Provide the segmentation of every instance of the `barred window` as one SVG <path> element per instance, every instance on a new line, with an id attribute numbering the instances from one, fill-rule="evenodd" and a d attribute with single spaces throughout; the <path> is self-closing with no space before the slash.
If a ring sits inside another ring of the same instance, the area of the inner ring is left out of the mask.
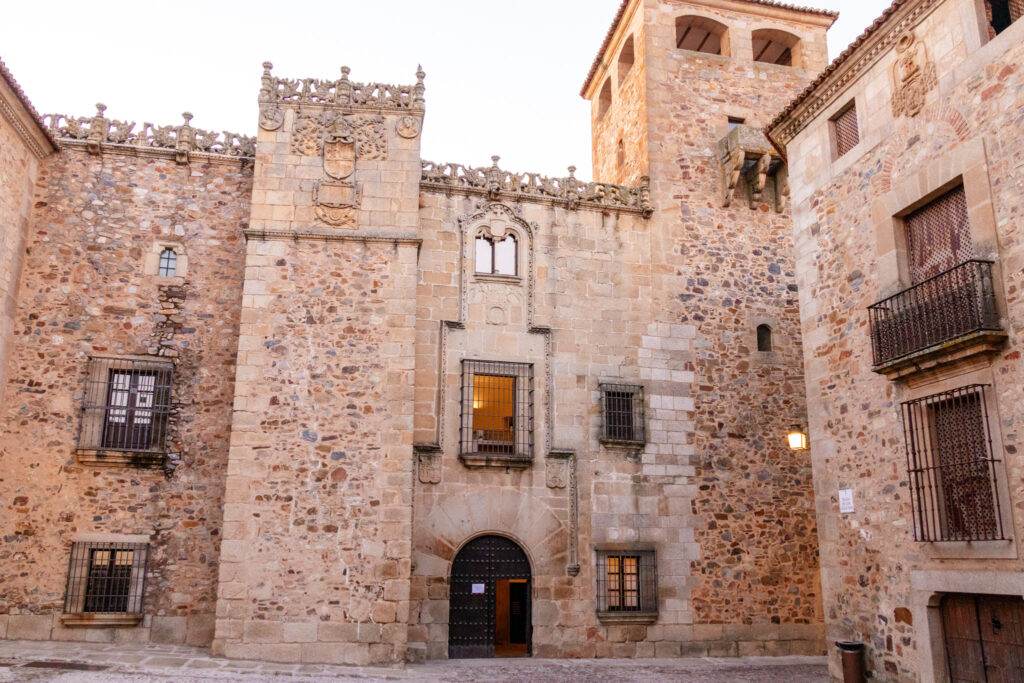
<path id="1" fill-rule="evenodd" d="M 832 118 L 830 122 L 836 150 L 836 158 L 841 157 L 854 148 L 860 142 L 856 106 L 852 102 L 848 107 Z"/>
<path id="2" fill-rule="evenodd" d="M 497 240 L 480 235 L 476 239 L 476 265 L 475 269 L 476 273 L 513 275 L 517 275 L 518 256 L 517 251 L 517 241 L 514 235 L 509 234 L 501 240 Z"/>
<path id="3" fill-rule="evenodd" d="M 90 614 L 103 613 L 126 614 L 141 614 L 148 547 L 146 543 L 94 542 L 75 542 L 72 547 L 64 606 L 65 614 Z"/>
<path id="4" fill-rule="evenodd" d="M 602 433 L 602 440 L 638 443 L 645 443 L 645 428 L 643 387 L 638 385 L 613 384 L 603 383 L 599 386 L 602 394 L 604 423 Z"/>
<path id="5" fill-rule="evenodd" d="M 177 268 L 177 255 L 172 248 L 168 247 L 163 249 L 160 255 L 158 269 L 158 275 L 171 277 L 175 276 Z"/>
<path id="6" fill-rule="evenodd" d="M 533 368 L 531 364 L 465 360 L 462 363 L 462 411 L 460 429 L 461 454 L 488 458 L 531 459 L 533 454 Z"/>
<path id="7" fill-rule="evenodd" d="M 115 358 L 94 357 L 90 359 L 89 374 L 86 381 L 84 406 L 79 438 L 79 449 L 161 453 L 165 451 L 167 425 L 170 408 L 173 364 L 169 362 Z"/>
<path id="8" fill-rule="evenodd" d="M 971 234 L 966 197 L 963 185 L 959 185 L 904 217 L 904 225 L 911 283 L 916 284 L 947 271 L 974 258 L 973 238 Z"/>
<path id="9" fill-rule="evenodd" d="M 597 560 L 597 601 L 599 616 L 613 617 L 618 615 L 639 614 L 656 614 L 658 610 L 657 591 L 657 574 L 654 550 L 599 550 Z"/>
<path id="10" fill-rule="evenodd" d="M 1001 540 L 1005 538 L 998 495 L 999 461 L 994 457 L 986 397 L 987 385 L 971 385 L 902 403 L 903 415 L 916 537 L 918 541 L 964 541 Z"/>

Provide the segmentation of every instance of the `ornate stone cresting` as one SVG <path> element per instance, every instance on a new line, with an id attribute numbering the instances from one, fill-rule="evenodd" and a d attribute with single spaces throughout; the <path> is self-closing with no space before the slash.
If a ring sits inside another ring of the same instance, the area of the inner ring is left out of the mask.
<path id="1" fill-rule="evenodd" d="M 272 114 L 277 104 L 283 102 L 304 105 L 336 105 L 352 108 L 422 111 L 424 107 L 425 74 L 420 66 L 416 72 L 417 82 L 413 85 L 395 85 L 380 83 L 359 83 L 349 80 L 350 68 L 345 66 L 341 67 L 341 78 L 336 80 L 308 78 L 298 79 L 280 78 L 272 75 L 272 63 L 264 61 L 259 100 L 261 107 L 261 121 L 274 122 L 275 118 Z"/>
<path id="2" fill-rule="evenodd" d="M 893 116 L 898 118 L 902 115 L 914 118 L 924 107 L 927 92 L 936 87 L 938 82 L 935 64 L 928 60 L 925 44 L 917 40 L 912 31 L 907 31 L 900 36 L 896 44 L 898 58 L 892 69 L 893 91 L 892 106 Z"/>
<path id="3" fill-rule="evenodd" d="M 492 156 L 492 165 L 488 167 L 471 167 L 458 164 L 424 161 L 422 165 L 421 185 L 424 189 L 484 195 L 491 200 L 546 200 L 576 210 L 579 206 L 599 207 L 639 213 L 648 218 L 653 212 L 649 195 L 649 184 L 646 175 L 638 188 L 604 183 L 580 181 L 574 177 L 575 167 L 570 165 L 568 177 L 554 178 L 535 173 L 512 173 L 498 168 L 499 156 Z"/>
<path id="4" fill-rule="evenodd" d="M 773 181 L 775 198 L 774 207 L 776 211 L 783 211 L 783 197 L 788 195 L 788 186 L 783 169 L 784 161 L 760 129 L 739 125 L 719 141 L 719 154 L 723 170 L 723 206 L 728 207 L 732 205 L 736 189 L 741 182 L 745 183 L 750 208 L 756 208 L 761 202 L 769 180 Z"/>
<path id="5" fill-rule="evenodd" d="M 171 152 L 179 163 L 188 163 L 192 154 L 197 153 L 236 157 L 253 158 L 255 154 L 255 138 L 225 131 L 214 132 L 192 127 L 190 123 L 193 116 L 190 112 L 183 112 L 183 123 L 178 126 L 156 126 L 148 122 L 143 123 L 140 130 L 135 130 L 136 124 L 107 118 L 105 114 L 106 105 L 97 103 L 97 113 L 92 117 L 73 117 L 61 114 L 47 114 L 43 118 L 51 133 L 58 140 L 84 144 L 90 153 L 99 154 L 105 145 L 122 145 Z"/>

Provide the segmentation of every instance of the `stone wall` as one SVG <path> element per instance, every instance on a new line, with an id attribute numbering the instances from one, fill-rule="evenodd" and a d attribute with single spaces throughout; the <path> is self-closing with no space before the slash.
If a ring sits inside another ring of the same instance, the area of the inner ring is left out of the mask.
<path id="1" fill-rule="evenodd" d="M 172 158 L 147 158 L 106 149 L 97 157 L 72 144 L 44 160 L 39 171 L 21 281 L 8 378 L 4 388 L 0 489 L 4 579 L 0 588 L 0 619 L 8 638 L 158 641 L 208 645 L 212 637 L 223 498 L 244 259 L 242 231 L 247 222 L 251 175 L 241 162 L 176 164 Z M 175 367 L 168 460 L 160 468 L 85 465 L 75 457 L 89 356 L 144 356 L 173 360 Z M 144 623 L 140 629 L 67 629 L 60 623 L 72 540 L 114 534 L 142 535 L 150 540 Z M 146 271 L 147 256 L 164 245 L 175 245 L 188 255 L 189 267 L 185 277 L 161 277 Z"/>
<path id="2" fill-rule="evenodd" d="M 751 127 L 763 126 L 824 64 L 824 32 L 831 18 L 773 12 L 713 10 L 695 3 L 648 3 L 648 76 L 660 86 L 648 88 L 649 136 L 652 200 L 657 208 L 652 229 L 652 282 L 657 323 L 692 329 L 687 355 L 664 357 L 670 366 L 686 372 L 693 409 L 676 417 L 685 438 L 672 456 L 692 474 L 686 489 L 698 552 L 690 559 L 687 599 L 696 638 L 713 643 L 707 651 L 740 654 L 814 652 L 822 650 L 820 601 L 809 461 L 804 454 L 786 449 L 785 431 L 805 418 L 795 277 L 787 202 L 770 189 L 752 205 L 741 182 L 730 207 L 723 207 L 723 171 L 715 143 L 728 132 L 728 117 L 740 117 Z M 675 16 L 692 13 L 713 18 L 729 27 L 730 56 L 718 56 L 676 49 Z M 748 31 L 769 25 L 802 37 L 806 69 L 753 62 Z M 758 351 L 755 329 L 763 323 L 772 329 L 772 352 Z M 652 340 L 656 348 L 672 349 L 672 340 Z"/>
<path id="3" fill-rule="evenodd" d="M 817 92 L 806 102 L 818 108 L 799 126 L 789 129 L 801 109 L 781 119 L 775 133 L 789 139 L 801 314 L 828 640 L 854 640 L 866 642 L 868 669 L 883 680 L 945 680 L 945 649 L 937 608 L 943 592 L 1023 594 L 1018 542 L 916 543 L 901 402 L 977 382 L 991 385 L 988 405 L 1007 536 L 1015 540 L 1024 521 L 1021 505 L 1021 372 L 1024 260 L 1021 185 L 1024 180 L 1024 145 L 1014 132 L 1022 126 L 1024 26 L 1020 21 L 989 42 L 976 4 L 965 0 L 908 3 L 860 49 L 877 51 L 878 57 L 847 77 L 846 85 L 822 99 Z M 894 381 L 874 372 L 867 307 L 909 286 L 899 245 L 902 213 L 948 187 L 963 182 L 977 257 L 996 260 L 996 290 L 1008 339 L 992 358 L 976 357 Z M 852 99 L 857 105 L 861 143 L 839 158 L 830 143 L 829 119 Z M 934 75 L 921 90 L 911 94 L 896 82 L 897 39 L 909 30 L 919 74 Z M 840 513 L 838 495 L 842 489 L 852 490 L 854 511 Z M 831 676 L 842 679 L 838 655 L 831 652 Z"/>
<path id="4" fill-rule="evenodd" d="M 29 228 L 33 187 L 37 176 L 41 156 L 52 151 L 51 144 L 41 133 L 33 119 L 35 111 L 28 111 L 19 90 L 0 61 L 0 387 L 5 382 L 10 351 L 9 347 L 15 324 L 19 282 L 24 260 L 25 241 Z"/>

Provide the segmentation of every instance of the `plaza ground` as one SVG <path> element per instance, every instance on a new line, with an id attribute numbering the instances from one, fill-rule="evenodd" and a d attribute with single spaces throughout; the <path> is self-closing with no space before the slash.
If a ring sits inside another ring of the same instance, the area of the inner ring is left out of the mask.
<path id="1" fill-rule="evenodd" d="M 361 667 L 270 663 L 211 657 L 208 650 L 181 646 L 39 641 L 0 641 L 0 682 L 59 681 L 63 683 L 165 681 L 180 683 L 206 681 L 300 681 L 307 683 L 354 679 L 369 681 L 508 681 L 525 682 L 700 681 L 728 683 L 763 682 L 809 683 L 827 680 L 825 657 L 777 657 L 604 660 L 505 659 L 436 661 L 399 668 Z"/>

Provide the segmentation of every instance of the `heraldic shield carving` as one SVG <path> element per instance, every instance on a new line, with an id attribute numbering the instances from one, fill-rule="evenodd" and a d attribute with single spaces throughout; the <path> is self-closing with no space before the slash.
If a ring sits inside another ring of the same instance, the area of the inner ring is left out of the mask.
<path id="1" fill-rule="evenodd" d="M 323 163 L 325 173 L 333 179 L 345 179 L 353 174 L 355 167 L 356 151 L 355 138 L 351 135 L 332 135 L 325 139 L 323 145 Z"/>
<path id="2" fill-rule="evenodd" d="M 317 217 L 326 224 L 337 227 L 356 228 L 357 210 L 359 195 L 353 183 L 320 181 L 317 185 L 314 194 L 315 209 Z"/>

